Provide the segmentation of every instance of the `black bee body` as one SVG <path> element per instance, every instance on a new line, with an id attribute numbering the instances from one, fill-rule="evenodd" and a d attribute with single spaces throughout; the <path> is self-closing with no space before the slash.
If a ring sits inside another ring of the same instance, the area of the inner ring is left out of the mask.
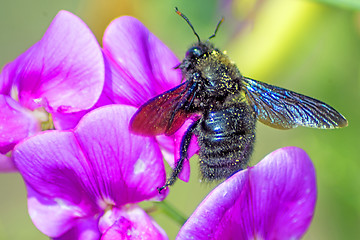
<path id="1" fill-rule="evenodd" d="M 225 54 L 216 49 L 209 43 L 202 43 L 200 42 L 189 49 L 184 60 L 178 67 L 182 70 L 183 76 L 190 85 L 195 85 L 194 94 L 194 99 L 189 111 L 197 113 L 202 117 L 195 124 L 194 129 L 190 128 L 189 134 L 196 134 L 199 147 L 200 168 L 204 180 L 212 180 L 225 178 L 244 167 L 248 161 L 252 151 L 255 137 L 255 126 L 256 118 L 254 113 L 244 101 L 244 99 L 234 104 L 234 98 L 241 98 L 241 81 L 242 76 L 237 68 Z M 183 158 L 187 158 L 186 147 L 182 152 Z"/>
<path id="2" fill-rule="evenodd" d="M 343 127 L 347 126 L 347 120 L 332 107 L 316 99 L 285 89 L 258 81 L 242 76 L 235 64 L 230 60 L 226 54 L 220 51 L 207 41 L 202 42 L 186 17 L 177 10 L 177 13 L 185 19 L 193 30 L 199 41 L 188 50 L 182 62 L 175 68 L 181 70 L 185 81 L 178 86 L 150 100 L 138 109 L 131 121 L 130 126 L 132 132 L 147 136 L 153 136 L 162 134 L 171 135 L 181 127 L 187 119 L 191 118 L 195 120 L 185 133 L 182 139 L 180 150 L 180 158 L 176 163 L 171 176 L 159 191 L 173 184 L 181 171 L 184 162 L 188 157 L 188 150 L 192 137 L 196 135 L 199 148 L 200 168 L 203 179 L 211 181 L 226 178 L 246 166 L 252 152 L 255 139 L 255 124 L 257 120 L 274 128 L 287 129 L 303 126 L 323 129 Z M 214 33 L 209 39 L 215 36 L 221 20 Z"/>
<path id="3" fill-rule="evenodd" d="M 225 178 L 244 168 L 246 165 L 252 152 L 255 138 L 255 127 L 256 119 L 253 113 L 246 104 L 242 103 L 238 104 L 238 105 L 205 112 L 197 125 L 194 133 L 197 137 L 197 140 L 200 148 L 199 153 L 201 174 L 204 180 L 213 180 Z"/>

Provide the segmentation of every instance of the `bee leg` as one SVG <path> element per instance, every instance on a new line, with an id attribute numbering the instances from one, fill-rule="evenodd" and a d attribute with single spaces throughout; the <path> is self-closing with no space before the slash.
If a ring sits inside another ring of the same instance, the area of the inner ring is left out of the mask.
<path id="1" fill-rule="evenodd" d="M 194 130 L 195 130 L 200 120 L 201 119 L 199 119 L 190 126 L 186 131 L 182 139 L 180 149 L 180 158 L 176 163 L 170 178 L 168 178 L 164 186 L 156 188 L 160 194 L 162 190 L 169 186 L 173 185 L 177 179 L 179 174 L 181 171 L 183 166 L 184 160 L 188 158 L 188 150 Z"/>

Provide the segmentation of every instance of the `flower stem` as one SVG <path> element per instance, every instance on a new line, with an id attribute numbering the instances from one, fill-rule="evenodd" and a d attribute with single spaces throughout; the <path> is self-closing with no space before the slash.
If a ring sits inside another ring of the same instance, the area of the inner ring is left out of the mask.
<path id="1" fill-rule="evenodd" d="M 165 201 L 161 201 L 163 202 L 154 202 L 155 206 L 156 206 L 162 211 L 169 217 L 182 226 L 186 221 L 188 219 L 173 206 L 167 202 Z"/>

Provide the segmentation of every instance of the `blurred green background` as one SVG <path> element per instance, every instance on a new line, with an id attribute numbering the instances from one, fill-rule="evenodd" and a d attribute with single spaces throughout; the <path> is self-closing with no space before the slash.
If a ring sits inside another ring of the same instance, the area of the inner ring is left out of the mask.
<path id="1" fill-rule="evenodd" d="M 126 14 L 137 17 L 182 59 L 187 48 L 197 39 L 182 19 L 174 13 L 174 6 L 178 6 L 190 19 L 200 36 L 205 39 L 212 34 L 218 20 L 224 15 L 225 20 L 216 38 L 212 40 L 220 49 L 225 50 L 237 64 L 241 72 L 246 76 L 293 90 L 326 102 L 342 113 L 349 120 L 349 126 L 343 129 L 325 130 L 302 128 L 283 131 L 274 129 L 258 124 L 255 150 L 251 162 L 251 166 L 277 148 L 294 145 L 303 148 L 312 158 L 317 172 L 318 198 L 314 219 L 304 239 L 360 239 L 360 106 L 360 1 L 356 0 L 339 1 L 331 0 L 308 1 L 288 0 L 236 0 L 232 1 L 186 0 L 107 0 L 103 1 L 87 0 L 64 0 L 60 1 L 38 0 L 2 0 L 0 10 L 0 67 L 12 60 L 40 39 L 53 18 L 59 10 L 66 9 L 81 17 L 90 27 L 100 41 L 107 24 L 115 17 Z M 0 174 L 0 239 L 47 239 L 32 223 L 27 213 L 25 189 L 21 177 L 17 174 Z M 191 160 L 192 174 L 189 183 L 178 181 L 171 189 L 167 201 L 188 217 L 201 201 L 216 185 L 200 184 L 196 158 Z M 167 232 L 170 239 L 174 239 L 180 226 L 159 211 L 153 215 L 155 219 Z"/>

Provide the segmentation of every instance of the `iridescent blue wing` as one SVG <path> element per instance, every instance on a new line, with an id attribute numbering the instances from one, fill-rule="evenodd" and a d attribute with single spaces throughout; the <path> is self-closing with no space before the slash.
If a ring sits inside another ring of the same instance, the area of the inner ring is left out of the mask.
<path id="1" fill-rule="evenodd" d="M 265 124 L 275 128 L 285 129 L 294 128 L 298 126 L 303 126 L 317 128 L 338 128 L 347 126 L 347 120 L 338 112 L 330 106 L 320 101 L 310 97 L 288 90 L 251 79 L 243 77 L 242 82 L 244 87 L 246 98 L 249 103 L 253 108 L 259 121 Z"/>

